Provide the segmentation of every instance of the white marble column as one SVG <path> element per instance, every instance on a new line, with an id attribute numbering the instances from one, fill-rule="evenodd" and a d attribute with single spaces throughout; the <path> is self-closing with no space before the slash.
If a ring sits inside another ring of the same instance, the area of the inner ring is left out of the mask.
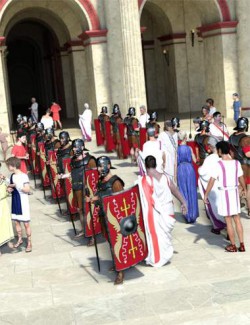
<path id="1" fill-rule="evenodd" d="M 138 109 L 140 105 L 146 103 L 145 81 L 144 74 L 143 59 L 141 37 L 140 23 L 140 19 L 138 9 L 138 0 L 119 0 L 119 4 L 121 19 L 122 43 L 124 63 L 125 88 L 126 98 L 126 107 L 133 106 Z"/>
<path id="2" fill-rule="evenodd" d="M 9 111 L 10 107 L 9 106 L 9 99 L 8 90 L 9 92 L 7 73 L 6 65 L 6 61 L 7 47 L 3 46 L 2 47 L 0 42 L 0 126 L 2 127 L 3 131 L 8 133 L 10 132 L 10 128 L 12 121 L 12 117 L 10 112 Z"/>

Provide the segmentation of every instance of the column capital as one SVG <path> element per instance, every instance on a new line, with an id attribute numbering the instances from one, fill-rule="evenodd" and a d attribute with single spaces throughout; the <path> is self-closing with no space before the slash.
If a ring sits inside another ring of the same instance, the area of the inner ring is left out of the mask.
<path id="1" fill-rule="evenodd" d="M 87 46 L 97 44 L 105 43 L 107 42 L 107 38 L 106 38 L 108 31 L 107 29 L 102 29 L 104 30 L 91 30 L 85 31 L 77 37 L 80 38 L 83 42 L 84 46 Z"/>
<path id="2" fill-rule="evenodd" d="M 226 21 L 224 22 L 219 22 L 202 26 L 201 26 L 197 28 L 198 31 L 198 35 L 202 37 L 202 38 L 206 38 L 220 35 L 231 34 L 235 34 L 236 32 L 236 28 L 238 24 L 238 21 Z"/>
<path id="3" fill-rule="evenodd" d="M 5 44 L 5 42 L 6 38 L 2 36 L 0 36 L 0 46 L 4 46 Z"/>

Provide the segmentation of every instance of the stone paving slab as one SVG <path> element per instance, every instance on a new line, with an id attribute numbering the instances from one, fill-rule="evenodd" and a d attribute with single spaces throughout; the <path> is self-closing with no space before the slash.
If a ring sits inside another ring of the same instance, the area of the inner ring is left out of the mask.
<path id="1" fill-rule="evenodd" d="M 205 215 L 203 203 L 199 199 L 200 215 L 195 225 L 186 224 L 179 212 L 179 204 L 175 203 L 177 223 L 173 232 L 174 254 L 172 262 L 161 268 L 151 268 L 142 263 L 131 269 L 125 271 L 125 283 L 121 286 L 113 286 L 115 273 L 107 272 L 112 263 L 108 244 L 99 236 L 98 245 L 101 264 L 101 273 L 97 269 L 94 247 L 87 248 L 87 239 L 75 239 L 71 223 L 67 216 L 60 216 L 57 205 L 48 203 L 44 198 L 42 190 L 34 189 L 30 199 L 32 215 L 32 231 L 33 251 L 29 254 L 25 254 L 25 243 L 20 249 L 12 251 L 6 246 L 0 260 L 0 325 L 15 324 L 25 324 L 100 325 L 129 325 L 167 324 L 204 325 L 223 324 L 227 325 L 250 324 L 250 249 L 250 238 L 249 234 L 250 222 L 243 209 L 242 220 L 245 231 L 247 253 L 224 253 L 223 247 L 228 243 L 225 238 L 225 231 L 221 236 L 212 235 L 210 222 Z M 125 179 L 126 187 L 131 187 L 136 179 L 137 167 L 130 164 L 130 160 L 118 161 L 112 152 L 113 164 L 117 168 L 116 172 Z M 104 151 L 93 142 L 86 144 L 93 154 L 102 155 Z M 73 139 L 79 136 L 79 131 L 73 128 L 71 133 Z M 79 223 L 77 219 L 75 228 L 79 229 Z M 61 203 L 64 210 L 66 203 Z"/>

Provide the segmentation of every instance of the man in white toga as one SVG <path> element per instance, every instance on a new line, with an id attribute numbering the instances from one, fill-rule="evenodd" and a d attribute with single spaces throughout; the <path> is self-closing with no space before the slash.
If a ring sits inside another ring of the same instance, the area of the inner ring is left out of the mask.
<path id="1" fill-rule="evenodd" d="M 38 121 L 38 103 L 36 102 L 36 98 L 32 97 L 34 98 L 31 98 L 31 102 L 32 104 L 30 108 L 29 108 L 31 111 L 31 116 L 36 124 Z"/>

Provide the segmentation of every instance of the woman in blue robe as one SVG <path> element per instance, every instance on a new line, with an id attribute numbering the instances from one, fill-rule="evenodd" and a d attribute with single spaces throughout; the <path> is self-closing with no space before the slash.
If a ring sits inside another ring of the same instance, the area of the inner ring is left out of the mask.
<path id="1" fill-rule="evenodd" d="M 196 180 L 195 171 L 191 161 L 196 159 L 192 153 L 192 152 L 190 147 L 186 144 L 187 140 L 187 133 L 184 131 L 180 131 L 178 135 L 180 141 L 180 145 L 178 146 L 177 155 L 177 181 L 179 189 L 181 193 L 184 197 L 187 203 L 188 207 L 188 212 L 184 217 L 187 223 L 194 223 L 199 215 L 198 204 L 198 200 Z"/>

